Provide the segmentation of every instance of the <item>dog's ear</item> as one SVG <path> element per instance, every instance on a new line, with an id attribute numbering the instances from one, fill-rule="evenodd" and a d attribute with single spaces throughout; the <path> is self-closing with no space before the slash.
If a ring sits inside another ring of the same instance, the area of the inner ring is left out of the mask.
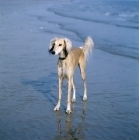
<path id="1" fill-rule="evenodd" d="M 65 45 L 67 53 L 69 53 L 71 49 L 72 45 L 72 43 L 69 39 L 65 38 L 64 39 Z"/>
<path id="2" fill-rule="evenodd" d="M 54 38 L 50 41 L 49 50 L 47 51 L 52 52 L 55 45 L 55 40 L 56 42 L 57 38 Z"/>

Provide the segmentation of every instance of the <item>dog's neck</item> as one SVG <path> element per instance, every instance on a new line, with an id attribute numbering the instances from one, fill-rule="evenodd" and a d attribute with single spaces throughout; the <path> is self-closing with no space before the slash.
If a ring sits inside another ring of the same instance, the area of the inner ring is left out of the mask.
<path id="1" fill-rule="evenodd" d="M 68 54 L 67 49 L 66 51 L 66 47 L 60 52 L 59 56 L 59 60 L 65 60 L 67 58 Z"/>

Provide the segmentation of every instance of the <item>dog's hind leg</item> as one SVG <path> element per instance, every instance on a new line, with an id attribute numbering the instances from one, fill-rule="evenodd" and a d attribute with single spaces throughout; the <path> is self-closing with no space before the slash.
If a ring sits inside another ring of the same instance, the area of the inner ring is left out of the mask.
<path id="1" fill-rule="evenodd" d="M 84 90 L 83 101 L 86 101 L 87 99 L 87 88 L 86 79 L 86 75 L 84 69 L 83 71 L 82 69 L 81 74 L 84 84 Z"/>
<path id="2" fill-rule="evenodd" d="M 72 77 L 72 81 L 73 93 L 72 100 L 70 101 L 75 102 L 76 98 L 76 89 L 73 78 Z"/>
<path id="3" fill-rule="evenodd" d="M 58 102 L 54 109 L 55 111 L 58 110 L 59 110 L 61 102 L 62 88 L 63 78 L 61 77 L 59 77 L 59 89 L 58 98 Z"/>
<path id="4" fill-rule="evenodd" d="M 82 61 L 79 61 L 79 66 L 82 79 L 83 79 L 84 89 L 83 101 L 86 101 L 87 99 L 87 88 L 86 79 L 85 66 L 85 60 L 83 58 Z"/>

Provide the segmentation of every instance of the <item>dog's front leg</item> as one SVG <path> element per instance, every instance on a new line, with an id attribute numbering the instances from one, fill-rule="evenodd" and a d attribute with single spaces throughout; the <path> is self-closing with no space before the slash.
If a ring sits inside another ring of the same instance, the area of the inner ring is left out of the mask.
<path id="1" fill-rule="evenodd" d="M 76 98 L 76 88 L 72 77 L 72 82 L 73 92 L 73 96 L 71 101 L 74 102 L 75 102 Z"/>
<path id="2" fill-rule="evenodd" d="M 58 110 L 59 110 L 61 102 L 62 88 L 63 78 L 61 77 L 59 77 L 59 87 L 58 98 L 58 102 L 54 109 L 55 111 Z"/>
<path id="3" fill-rule="evenodd" d="M 70 107 L 71 103 L 71 94 L 72 82 L 70 77 L 68 80 L 68 91 L 67 104 L 67 110 L 66 111 L 69 115 L 71 112 L 71 105 Z"/>

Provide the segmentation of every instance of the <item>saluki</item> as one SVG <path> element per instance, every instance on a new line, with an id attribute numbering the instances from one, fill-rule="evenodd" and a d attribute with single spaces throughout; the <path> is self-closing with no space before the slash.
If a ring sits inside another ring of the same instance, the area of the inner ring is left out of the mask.
<path id="1" fill-rule="evenodd" d="M 78 65 L 80 69 L 82 80 L 83 78 L 84 86 L 84 90 L 83 101 L 86 101 L 87 99 L 87 93 L 86 76 L 85 69 L 86 65 L 86 61 L 91 53 L 94 46 L 94 43 L 90 36 L 86 38 L 84 46 L 77 48 L 72 48 L 72 44 L 70 40 L 66 38 L 55 38 L 50 41 L 49 52 L 54 55 L 59 55 L 58 64 L 58 71 L 59 83 L 58 102 L 54 109 L 55 111 L 58 110 L 59 110 L 61 102 L 62 88 L 63 79 L 66 78 L 68 81 L 68 88 L 67 105 L 67 109 L 66 111 L 69 115 L 71 112 L 71 106 L 70 108 L 71 101 L 74 102 L 75 102 L 76 98 L 76 89 L 73 78 L 75 68 Z M 71 89 L 73 89 L 73 96 L 71 100 L 71 97 Z"/>

